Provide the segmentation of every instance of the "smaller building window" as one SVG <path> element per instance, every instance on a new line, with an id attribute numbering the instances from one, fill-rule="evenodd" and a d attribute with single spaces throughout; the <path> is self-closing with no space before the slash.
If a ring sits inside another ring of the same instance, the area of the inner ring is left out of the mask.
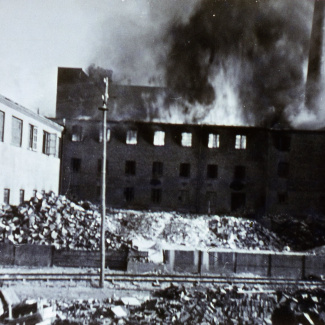
<path id="1" fill-rule="evenodd" d="M 192 133 L 187 132 L 183 132 L 182 135 L 181 141 L 181 145 L 184 147 L 191 147 L 192 145 Z"/>
<path id="2" fill-rule="evenodd" d="M 234 175 L 234 179 L 239 180 L 244 180 L 246 176 L 246 170 L 245 166 L 237 165 L 239 166 L 235 166 Z"/>
<path id="3" fill-rule="evenodd" d="M 135 175 L 136 173 L 136 162 L 134 161 L 126 161 L 125 164 L 125 174 L 128 175 Z"/>
<path id="4" fill-rule="evenodd" d="M 0 111 L 0 142 L 3 142 L 4 140 L 4 127 L 5 117 L 5 113 L 2 111 Z"/>
<path id="5" fill-rule="evenodd" d="M 286 162 L 279 162 L 278 165 L 278 169 L 277 173 L 280 178 L 287 178 L 289 175 L 289 164 Z"/>
<path id="6" fill-rule="evenodd" d="M 78 125 L 73 125 L 72 128 L 72 136 L 71 140 L 74 142 L 80 142 L 82 141 L 82 137 L 83 133 L 82 126 Z"/>
<path id="7" fill-rule="evenodd" d="M 178 197 L 179 201 L 183 204 L 185 204 L 189 202 L 189 190 L 185 189 L 183 189 L 179 191 L 179 195 Z"/>
<path id="8" fill-rule="evenodd" d="M 190 164 L 188 163 L 181 163 L 180 166 L 179 176 L 182 177 L 190 177 Z"/>
<path id="9" fill-rule="evenodd" d="M 132 145 L 136 145 L 137 143 L 137 130 L 129 130 L 127 131 L 126 144 Z"/>
<path id="10" fill-rule="evenodd" d="M 156 146 L 164 146 L 165 144 L 165 132 L 163 131 L 155 131 L 154 134 L 154 139 L 153 144 Z"/>
<path id="11" fill-rule="evenodd" d="M 161 162 L 155 161 L 154 163 L 153 161 L 152 170 L 152 176 L 155 177 L 159 177 L 163 176 L 163 162 Z"/>
<path id="12" fill-rule="evenodd" d="M 71 158 L 71 167 L 73 172 L 80 172 L 81 168 L 81 159 L 79 158 Z"/>
<path id="13" fill-rule="evenodd" d="M 215 179 L 218 178 L 218 165 L 213 164 L 209 164 L 208 166 L 207 164 L 207 178 L 211 179 Z"/>
<path id="14" fill-rule="evenodd" d="M 12 117 L 12 144 L 16 146 L 21 147 L 22 145 L 22 135 L 23 125 L 23 121 L 15 117 Z"/>
<path id="15" fill-rule="evenodd" d="M 236 135 L 235 148 L 236 149 L 246 149 L 247 142 L 246 137 L 246 135 Z"/>
<path id="16" fill-rule="evenodd" d="M 6 188 L 4 190 L 4 203 L 8 205 L 10 204 L 10 189 Z"/>
<path id="17" fill-rule="evenodd" d="M 124 197 L 127 203 L 128 202 L 132 202 L 134 199 L 134 188 L 132 187 L 127 187 L 126 189 L 125 187 L 124 193 Z"/>
<path id="18" fill-rule="evenodd" d="M 210 133 L 208 139 L 208 148 L 219 148 L 220 144 L 220 138 L 219 134 L 216 134 Z"/>
<path id="19" fill-rule="evenodd" d="M 19 196 L 19 200 L 20 204 L 23 204 L 25 199 L 25 191 L 22 189 L 20 189 Z"/>
<path id="20" fill-rule="evenodd" d="M 106 131 L 106 137 L 108 143 L 110 140 L 111 131 L 108 127 Z M 103 140 L 103 129 L 101 128 L 99 132 L 99 142 L 101 143 Z"/>
<path id="21" fill-rule="evenodd" d="M 160 189 L 154 188 L 152 188 L 151 191 L 151 201 L 154 203 L 160 203 L 161 201 L 162 194 L 162 190 L 159 188 Z"/>
<path id="22" fill-rule="evenodd" d="M 37 149 L 37 132 L 38 130 L 36 126 L 30 124 L 29 127 L 29 144 L 28 149 L 36 151 Z"/>
<path id="23" fill-rule="evenodd" d="M 56 134 L 52 134 L 45 131 L 43 131 L 43 148 L 42 152 L 47 155 L 51 155 L 56 156 L 56 150 L 57 144 L 56 146 L 57 140 L 57 136 Z"/>

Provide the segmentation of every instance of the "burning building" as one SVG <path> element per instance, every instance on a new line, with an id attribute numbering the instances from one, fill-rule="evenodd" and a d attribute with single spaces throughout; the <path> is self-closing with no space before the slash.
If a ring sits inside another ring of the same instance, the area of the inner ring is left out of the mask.
<path id="1" fill-rule="evenodd" d="M 310 10 L 310 4 L 300 2 L 295 8 L 290 2 L 274 1 L 258 2 L 234 0 L 231 4 L 221 1 L 201 1 L 187 22 L 171 26 L 169 40 L 170 50 L 165 63 L 167 88 L 111 84 L 110 90 L 108 125 L 107 203 L 114 207 L 187 211 L 199 213 L 231 213 L 244 210 L 257 214 L 270 213 L 325 214 L 325 173 L 322 158 L 325 147 L 325 131 L 318 125 L 317 130 L 309 125 L 300 128 L 293 128 L 295 116 L 301 114 L 301 105 L 305 106 L 305 84 L 303 67 L 310 47 L 306 101 L 310 114 L 319 117 L 322 77 L 324 2 L 316 1 L 311 41 L 306 27 L 296 23 L 303 10 Z M 61 193 L 98 202 L 100 197 L 101 143 L 101 115 L 98 109 L 103 91 L 102 76 L 96 76 L 94 68 L 87 75 L 82 69 L 58 68 L 57 111 L 56 121 L 65 126 L 62 162 Z M 215 113 L 221 106 L 224 111 Z M 111 71 L 106 73 L 111 79 Z"/>

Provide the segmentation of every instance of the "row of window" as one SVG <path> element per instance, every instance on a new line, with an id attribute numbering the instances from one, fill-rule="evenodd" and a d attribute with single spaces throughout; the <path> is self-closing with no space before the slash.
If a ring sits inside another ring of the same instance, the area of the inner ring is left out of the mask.
<path id="1" fill-rule="evenodd" d="M 11 144 L 18 147 L 22 147 L 23 133 L 23 120 L 22 120 L 13 116 L 12 117 Z M 42 153 L 48 155 L 52 155 L 56 156 L 57 152 L 56 153 L 57 143 L 57 135 L 44 131 L 43 132 Z M 39 134 L 38 133 L 38 129 L 35 125 L 29 124 L 29 132 L 28 149 L 33 151 L 37 151 L 38 138 Z M 0 141 L 4 142 L 5 112 L 0 111 Z"/>
<path id="2" fill-rule="evenodd" d="M 220 148 L 220 134 L 210 133 L 208 136 L 208 145 L 207 143 L 208 148 Z M 165 132 L 160 130 L 154 132 L 153 143 L 154 146 L 165 146 Z M 131 145 L 136 145 L 138 142 L 138 134 L 137 130 L 128 130 L 126 134 L 126 144 Z M 83 140 L 82 133 L 82 127 L 78 125 L 74 125 L 72 128 L 72 141 L 79 142 Z M 192 147 L 192 133 L 188 132 L 182 132 L 181 135 L 181 145 L 184 147 Z M 246 144 L 247 140 L 245 135 L 236 135 L 235 142 L 235 149 L 246 149 Z M 110 129 L 107 129 L 106 137 L 109 142 L 111 135 Z M 99 141 L 102 142 L 103 138 L 103 132 L 101 128 L 99 136 Z"/>
<path id="3" fill-rule="evenodd" d="M 3 203 L 7 204 L 8 206 L 10 203 L 10 189 L 6 188 L 4 190 L 3 199 Z M 24 202 L 25 198 L 25 191 L 24 189 L 20 189 L 19 192 L 19 204 L 22 204 Z"/>
<path id="4" fill-rule="evenodd" d="M 164 166 L 163 162 L 157 161 L 152 162 L 152 177 L 162 177 L 164 172 Z M 191 165 L 188 163 L 180 163 L 179 168 L 179 177 L 189 178 L 191 175 Z M 208 179 L 214 179 L 218 178 L 218 165 L 214 164 L 207 164 L 206 175 Z M 125 161 L 125 175 L 133 176 L 136 175 L 136 162 L 128 160 L 129 161 Z M 234 178 L 238 180 L 243 180 L 246 176 L 246 166 L 235 166 L 234 173 Z M 71 158 L 71 168 L 73 172 L 80 172 L 81 168 L 81 158 Z M 102 169 L 102 160 L 98 159 L 97 173 L 101 173 Z M 108 173 L 108 161 L 106 161 L 106 173 Z"/>

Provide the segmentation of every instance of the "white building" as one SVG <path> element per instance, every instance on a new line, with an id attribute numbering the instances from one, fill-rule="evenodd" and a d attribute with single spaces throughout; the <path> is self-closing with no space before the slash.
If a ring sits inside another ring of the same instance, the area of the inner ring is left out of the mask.
<path id="1" fill-rule="evenodd" d="M 63 127 L 48 119 L 39 115 L 0 95 L 0 203 L 16 205 L 33 196 L 37 190 L 39 192 L 45 191 L 46 192 L 53 191 L 57 194 L 59 189 L 60 169 L 60 146 Z"/>

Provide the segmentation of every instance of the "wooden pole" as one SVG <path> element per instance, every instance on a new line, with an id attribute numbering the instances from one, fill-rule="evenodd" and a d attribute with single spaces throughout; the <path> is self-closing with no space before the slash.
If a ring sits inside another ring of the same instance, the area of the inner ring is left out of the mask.
<path id="1" fill-rule="evenodd" d="M 103 106 L 98 109 L 103 111 L 103 125 L 102 136 L 103 142 L 102 165 L 102 169 L 101 174 L 102 178 L 101 195 L 102 210 L 101 219 L 101 261 L 100 280 L 99 287 L 104 289 L 105 271 L 105 228 L 106 206 L 106 167 L 107 145 L 107 113 L 108 109 L 107 106 L 107 102 L 109 97 L 108 92 L 109 81 L 108 77 L 104 78 L 104 82 L 106 85 L 105 90 L 105 94 L 103 97 Z"/>

